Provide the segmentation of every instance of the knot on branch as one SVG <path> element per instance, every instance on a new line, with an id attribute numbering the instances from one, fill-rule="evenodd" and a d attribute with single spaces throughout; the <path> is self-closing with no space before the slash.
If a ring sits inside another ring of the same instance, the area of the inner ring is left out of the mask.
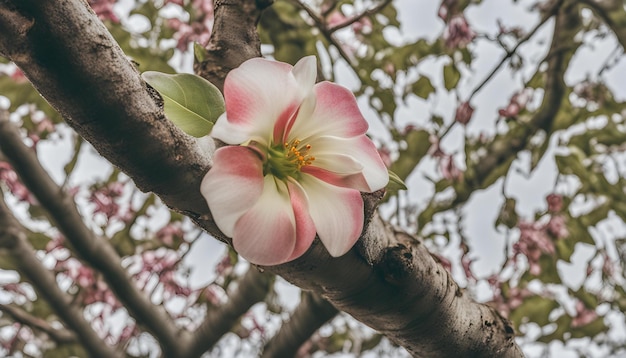
<path id="1" fill-rule="evenodd" d="M 399 244 L 384 251 L 382 259 L 380 263 L 380 267 L 383 273 L 385 281 L 386 281 L 393 285 L 398 286 L 402 285 L 407 278 L 411 276 L 411 272 L 414 271 L 413 254 L 411 248 L 403 244 Z"/>

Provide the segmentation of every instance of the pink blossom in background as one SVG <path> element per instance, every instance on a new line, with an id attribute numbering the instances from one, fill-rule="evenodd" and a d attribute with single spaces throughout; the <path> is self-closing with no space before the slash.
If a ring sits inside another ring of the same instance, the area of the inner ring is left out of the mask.
<path id="1" fill-rule="evenodd" d="M 436 158 L 441 158 L 447 155 L 442 149 L 440 143 L 440 138 L 437 136 L 433 134 L 432 133 L 429 137 L 429 141 L 431 144 L 427 153 L 427 154 L 432 156 Z"/>
<path id="2" fill-rule="evenodd" d="M 107 220 L 118 219 L 125 222 L 126 217 L 125 213 L 122 211 L 118 201 L 122 195 L 125 183 L 119 182 L 112 182 L 102 187 L 94 189 L 90 194 L 90 198 L 88 200 L 95 205 L 94 214 L 99 213 L 104 214 Z"/>
<path id="3" fill-rule="evenodd" d="M 356 21 L 352 24 L 352 29 L 354 33 L 358 35 L 371 33 L 372 29 L 372 23 L 369 17 L 365 16 Z"/>
<path id="4" fill-rule="evenodd" d="M 179 296 L 183 296 L 187 297 L 191 294 L 192 290 L 188 287 L 179 283 L 176 277 L 176 269 L 181 260 L 180 256 L 177 252 L 170 250 L 160 250 L 154 251 L 150 250 L 142 253 L 139 259 L 139 271 L 134 275 L 138 282 L 138 286 L 145 289 L 151 278 L 155 275 L 158 277 L 158 281 L 162 288 L 165 297 Z"/>
<path id="5" fill-rule="evenodd" d="M 456 164 L 452 155 L 445 155 L 439 158 L 439 169 L 443 177 L 448 180 L 454 182 L 458 182 L 462 181 L 464 176 L 462 170 L 458 168 Z"/>
<path id="6" fill-rule="evenodd" d="M 31 194 L 25 186 L 20 181 L 17 174 L 9 163 L 0 161 L 0 181 L 5 183 L 9 190 L 19 201 L 26 202 L 30 204 L 35 204 L 36 202 L 35 198 Z"/>
<path id="7" fill-rule="evenodd" d="M 524 90 L 512 96 L 508 105 L 504 108 L 498 111 L 499 115 L 506 118 L 516 118 L 521 110 L 525 109 L 527 104 L 530 99 L 531 93 L 529 90 Z"/>
<path id="8" fill-rule="evenodd" d="M 345 16 L 342 13 L 338 11 L 333 11 L 326 19 L 326 23 L 329 28 L 331 28 L 341 24 L 347 20 Z"/>
<path id="9" fill-rule="evenodd" d="M 28 80 L 21 69 L 17 67 L 16 67 L 10 77 L 14 82 L 18 84 L 28 82 Z"/>
<path id="10" fill-rule="evenodd" d="M 470 42 L 472 42 L 476 35 L 467 22 L 463 14 L 453 16 L 449 21 L 443 35 L 444 40 L 447 47 L 455 49 L 457 48 L 461 49 L 466 47 Z"/>
<path id="11" fill-rule="evenodd" d="M 455 121 L 459 123 L 464 125 L 468 124 L 472 117 L 474 110 L 474 108 L 468 103 L 470 102 L 462 102 L 457 108 L 455 115 Z"/>
<path id="12" fill-rule="evenodd" d="M 547 196 L 546 199 L 548 206 L 548 211 L 553 213 L 562 211 L 563 205 L 563 199 L 561 195 L 556 194 L 552 193 Z"/>
<path id="13" fill-rule="evenodd" d="M 365 135 L 368 125 L 359 110 L 354 96 L 348 89 L 329 82 L 315 84 L 317 67 L 315 57 L 309 56 L 294 65 L 257 58 L 249 60 L 228 74 L 224 89 L 226 112 L 217 121 L 210 135 L 232 146 L 221 147 L 215 152 L 213 168 L 206 175 L 201 185 L 201 191 L 210 208 L 216 223 L 223 233 L 232 238 L 235 250 L 252 263 L 262 265 L 275 265 L 296 259 L 308 249 L 317 234 L 330 254 L 336 257 L 345 254 L 360 236 L 363 226 L 363 203 L 360 192 L 371 192 L 384 188 L 388 181 L 387 170 L 372 141 Z"/>
<path id="14" fill-rule="evenodd" d="M 79 261 L 73 258 L 68 258 L 70 259 L 57 261 L 54 270 L 63 273 L 74 282 L 77 286 L 81 288 L 81 296 L 83 304 L 87 305 L 95 303 L 103 303 L 108 305 L 110 312 L 114 312 L 122 306 L 108 287 L 104 282 L 96 277 L 92 269 L 84 265 Z"/>
<path id="15" fill-rule="evenodd" d="M 184 231 L 182 228 L 181 222 L 171 222 L 166 225 L 157 231 L 155 235 L 157 240 L 158 240 L 167 246 L 173 246 L 177 242 L 183 240 L 184 236 Z"/>
<path id="16" fill-rule="evenodd" d="M 555 249 L 554 244 L 546 232 L 545 226 L 537 222 L 527 222 L 523 221 L 517 224 L 520 231 L 520 237 L 517 243 L 515 243 L 513 247 L 515 256 L 522 254 L 527 257 L 529 265 L 529 272 L 534 275 L 538 275 L 541 273 L 541 269 L 539 265 L 539 260 L 542 254 L 551 254 L 555 253 Z"/>
<path id="17" fill-rule="evenodd" d="M 112 7 L 116 4 L 117 0 L 89 0 L 89 4 L 93 10 L 98 16 L 102 20 L 109 20 L 115 23 L 119 23 L 119 18 L 115 14 Z"/>
<path id="18" fill-rule="evenodd" d="M 560 239 L 566 238 L 569 234 L 569 232 L 566 225 L 566 221 L 564 215 L 553 215 L 546 226 L 547 232 L 554 236 L 555 238 Z"/>
<path id="19" fill-rule="evenodd" d="M 598 317 L 596 311 L 591 309 L 587 308 L 582 301 L 577 301 L 575 306 L 576 310 L 576 316 L 573 317 L 571 324 L 573 328 L 584 326 L 590 323 Z"/>
<path id="20" fill-rule="evenodd" d="M 188 50 L 189 43 L 196 42 L 204 47 L 208 44 L 211 34 L 214 21 L 214 9 L 212 0 L 193 0 L 191 4 L 193 11 L 190 12 L 190 18 L 189 22 L 184 22 L 177 18 L 169 19 L 168 26 L 175 30 L 174 37 L 177 41 L 176 49 L 183 51 Z M 183 6 L 183 2 L 179 0 L 171 1 L 167 2 Z"/>

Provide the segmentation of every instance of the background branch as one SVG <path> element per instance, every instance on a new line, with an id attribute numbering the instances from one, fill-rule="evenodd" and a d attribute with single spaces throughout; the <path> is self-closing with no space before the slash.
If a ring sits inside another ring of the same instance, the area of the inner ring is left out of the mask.
<path id="1" fill-rule="evenodd" d="M 26 186 L 52 218 L 52 222 L 64 235 L 71 244 L 76 253 L 90 266 L 102 273 L 107 283 L 133 317 L 159 340 L 164 352 L 177 352 L 182 342 L 172 322 L 162 307 L 153 305 L 147 297 L 134 284 L 132 280 L 122 266 L 120 258 L 107 239 L 95 235 L 83 222 L 71 197 L 66 194 L 49 176 L 39 162 L 34 152 L 24 144 L 16 127 L 10 122 L 6 111 L 0 111 L 0 149 L 9 160 L 11 164 Z"/>
<path id="2" fill-rule="evenodd" d="M 78 342 L 76 334 L 69 330 L 62 328 L 54 328 L 48 322 L 43 319 L 30 314 L 16 305 L 10 304 L 0 304 L 0 311 L 1 311 L 15 321 L 31 328 L 31 329 L 40 331 L 46 334 L 54 341 L 58 344 L 76 343 Z"/>
<path id="3" fill-rule="evenodd" d="M 235 292 L 229 294 L 228 302 L 218 307 L 210 307 L 201 326 L 196 331 L 188 347 L 177 355 L 179 357 L 197 357 L 215 345 L 219 339 L 235 325 L 241 316 L 247 312 L 253 305 L 263 300 L 268 293 L 270 288 L 274 281 L 273 275 L 261 273 L 256 267 L 251 266 L 242 278 L 238 281 L 238 286 Z"/>
<path id="4" fill-rule="evenodd" d="M 21 274 L 32 284 L 41 298 L 46 300 L 63 322 L 74 331 L 83 346 L 92 357 L 116 357 L 120 355 L 104 343 L 84 318 L 81 306 L 72 305 L 70 296 L 61 291 L 56 282 L 56 278 L 52 272 L 46 268 L 36 256 L 33 248 L 27 241 L 25 228 L 18 222 L 4 202 L 3 194 L 0 190 L 0 248 L 6 250 Z"/>
<path id="5" fill-rule="evenodd" d="M 277 357 L 295 357 L 300 347 L 323 325 L 337 315 L 339 311 L 327 301 L 318 295 L 312 292 L 304 291 L 301 296 L 301 301 L 295 310 L 290 316 L 288 321 L 284 322 L 281 326 L 280 330 L 268 341 L 264 348 L 262 357 L 266 358 Z"/>
<path id="6" fill-rule="evenodd" d="M 497 136 L 489 143 L 484 146 L 486 154 L 466 172 L 461 182 L 454 185 L 456 194 L 453 199 L 442 202 L 433 201 L 421 212 L 419 222 L 427 222 L 434 214 L 452 209 L 467 201 L 475 191 L 485 188 L 493 182 L 501 171 L 507 170 L 520 151 L 524 150 L 533 136 L 540 130 L 545 130 L 549 138 L 550 134 L 549 130 L 565 96 L 565 89 L 564 76 L 573 55 L 581 44 L 574 41 L 574 35 L 581 30 L 580 7 L 574 2 L 566 2 L 559 7 L 555 20 L 553 40 L 545 59 L 548 65 L 545 75 L 545 91 L 541 106 L 529 120 L 512 124 L 511 128 L 507 133 Z"/>

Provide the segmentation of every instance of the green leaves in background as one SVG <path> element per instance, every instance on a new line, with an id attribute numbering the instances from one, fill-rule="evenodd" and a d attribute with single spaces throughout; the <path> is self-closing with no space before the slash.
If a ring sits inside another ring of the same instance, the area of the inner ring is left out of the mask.
<path id="1" fill-rule="evenodd" d="M 203 78 L 192 74 L 178 74 L 172 75 L 151 71 L 147 71 L 142 74 L 143 79 L 160 93 L 164 100 L 164 110 L 167 117 L 186 133 L 195 137 L 201 137 L 209 134 L 216 120 L 225 110 L 223 97 L 219 89 Z"/>

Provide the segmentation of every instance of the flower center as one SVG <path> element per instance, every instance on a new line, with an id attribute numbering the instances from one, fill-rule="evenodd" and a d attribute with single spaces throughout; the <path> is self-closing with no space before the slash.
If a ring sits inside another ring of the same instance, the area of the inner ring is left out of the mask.
<path id="1" fill-rule="evenodd" d="M 300 139 L 295 139 L 285 144 L 271 146 L 268 150 L 267 160 L 264 166 L 264 175 L 269 173 L 282 180 L 291 177 L 297 178 L 302 167 L 309 165 L 311 165 L 315 158 L 309 154 L 311 147 L 310 143 L 302 145 Z"/>

